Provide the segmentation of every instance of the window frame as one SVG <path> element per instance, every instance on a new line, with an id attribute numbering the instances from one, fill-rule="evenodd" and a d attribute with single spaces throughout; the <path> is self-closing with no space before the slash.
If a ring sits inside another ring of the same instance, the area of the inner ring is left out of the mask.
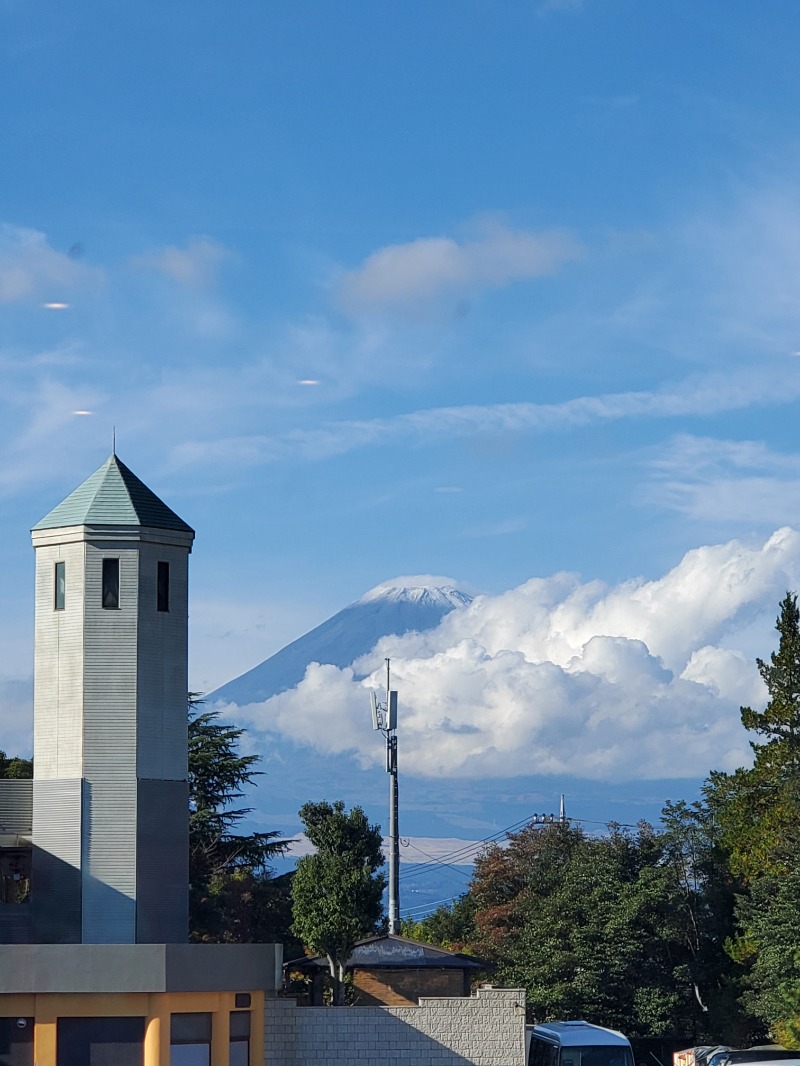
<path id="1" fill-rule="evenodd" d="M 61 611 L 65 610 L 66 593 L 66 572 L 65 561 L 56 559 L 54 569 L 53 609 L 56 611 Z"/>
<path id="2" fill-rule="evenodd" d="M 170 565 L 168 561 L 162 560 L 157 561 L 156 586 L 156 604 L 158 613 L 169 613 L 170 609 L 169 601 L 170 597 Z"/>
<path id="3" fill-rule="evenodd" d="M 109 556 L 102 558 L 101 596 L 101 605 L 104 610 L 118 610 L 120 606 L 120 560 L 118 556 L 113 557 Z"/>

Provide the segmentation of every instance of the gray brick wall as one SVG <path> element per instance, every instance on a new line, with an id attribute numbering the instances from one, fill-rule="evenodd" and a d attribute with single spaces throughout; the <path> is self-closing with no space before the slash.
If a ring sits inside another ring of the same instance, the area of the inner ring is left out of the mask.
<path id="1" fill-rule="evenodd" d="M 422 998 L 418 1006 L 402 1007 L 297 1007 L 291 999 L 267 999 L 265 1045 L 265 1066 L 303 1066 L 309 1062 L 319 1066 L 388 1066 L 468 1066 L 524 1066 L 525 1028 L 524 991 L 483 987 L 471 998 Z"/>

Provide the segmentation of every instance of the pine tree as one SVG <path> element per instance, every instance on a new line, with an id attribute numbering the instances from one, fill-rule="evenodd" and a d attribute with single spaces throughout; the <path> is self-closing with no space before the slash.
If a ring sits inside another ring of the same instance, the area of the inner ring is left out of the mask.
<path id="1" fill-rule="evenodd" d="M 800 617 L 796 594 L 788 592 L 781 602 L 776 627 L 780 635 L 778 650 L 771 654 L 769 662 L 757 658 L 758 668 L 767 688 L 769 699 L 762 713 L 745 706 L 741 708 L 741 721 L 747 730 L 767 739 L 751 742 L 755 760 L 752 767 L 739 769 L 734 774 L 712 773 L 705 790 L 706 799 L 719 824 L 722 843 L 729 850 L 732 870 L 748 884 L 768 874 L 779 876 L 795 868 L 800 851 L 798 816 L 800 812 L 800 635 Z"/>
<path id="2" fill-rule="evenodd" d="M 753 765 L 730 774 L 712 772 L 704 790 L 706 802 L 718 828 L 719 840 L 728 855 L 729 869 L 740 881 L 736 910 L 736 933 L 725 946 L 732 958 L 746 968 L 741 1003 L 774 1036 L 787 1040 L 790 1032 L 800 1032 L 800 1017 L 796 1011 L 800 996 L 800 758 L 800 617 L 796 594 L 788 592 L 781 602 L 776 627 L 779 634 L 778 648 L 767 661 L 756 659 L 769 696 L 763 712 L 741 707 L 741 720 L 746 729 L 760 738 L 750 742 L 754 753 Z"/>
<path id="3" fill-rule="evenodd" d="M 239 755 L 238 746 L 244 730 L 219 722 L 217 712 L 199 712 L 200 698 L 190 693 L 188 741 L 190 872 L 190 936 L 194 941 L 267 942 L 286 939 L 291 918 L 288 878 L 274 878 L 270 861 L 289 846 L 274 832 L 239 833 L 235 831 L 252 809 L 235 805 L 257 774 L 258 755 Z"/>

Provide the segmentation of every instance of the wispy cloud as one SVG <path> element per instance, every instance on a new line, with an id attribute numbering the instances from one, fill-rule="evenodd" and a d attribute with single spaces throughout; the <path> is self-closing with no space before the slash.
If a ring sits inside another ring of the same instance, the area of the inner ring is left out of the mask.
<path id="1" fill-rule="evenodd" d="M 58 251 L 51 246 L 45 234 L 36 230 L 0 223 L 0 304 L 28 303 L 33 301 L 62 303 L 61 296 L 75 288 L 96 288 L 105 282 L 105 274 L 98 268 L 86 265 L 67 253 Z"/>
<path id="2" fill-rule="evenodd" d="M 92 411 L 103 404 L 103 395 L 100 389 L 84 385 L 74 386 L 59 380 L 45 364 L 45 374 L 6 392 L 6 416 L 14 409 L 17 432 L 11 439 L 0 440 L 0 496 L 7 496 L 23 486 L 30 486 L 63 474 L 74 477 L 77 453 L 88 429 L 78 434 L 65 434 L 66 427 L 77 422 L 89 423 L 92 419 L 79 417 L 79 412 Z M 58 449 L 51 448 L 51 442 L 56 439 L 60 441 Z M 49 457 L 43 468 L 42 457 L 45 453 Z"/>
<path id="3" fill-rule="evenodd" d="M 646 492 L 649 501 L 699 520 L 747 523 L 761 527 L 795 521 L 800 509 L 800 455 L 776 452 L 759 441 L 739 441 L 682 435 L 673 439 L 660 457 L 651 463 L 656 478 Z"/>
<path id="4" fill-rule="evenodd" d="M 687 416 L 700 416 L 769 405 L 784 405 L 800 398 L 800 368 L 789 362 L 775 374 L 745 369 L 727 374 L 696 375 L 654 391 L 637 391 L 584 396 L 553 404 L 519 403 L 435 408 L 408 413 L 391 418 L 330 423 L 322 429 L 300 429 L 278 436 L 252 435 L 183 443 L 173 450 L 172 461 L 178 467 L 199 463 L 268 463 L 292 457 L 318 461 L 362 447 L 402 440 L 416 445 L 480 434 L 512 432 L 545 433 L 597 423 L 649 417 L 666 419 Z"/>
<path id="5" fill-rule="evenodd" d="M 567 262 L 581 256 L 582 248 L 576 239 L 562 232 L 552 231 L 539 234 L 521 230 L 514 230 L 495 222 L 486 222 L 477 238 L 461 242 L 446 236 L 420 238 L 410 242 L 386 246 L 372 253 L 359 268 L 346 272 L 337 285 L 337 296 L 342 308 L 351 313 L 414 313 L 431 310 L 442 298 L 457 299 L 485 288 L 499 288 L 516 281 L 552 274 Z"/>
<path id="6" fill-rule="evenodd" d="M 222 264 L 233 257 L 233 253 L 217 241 L 207 236 L 189 238 L 184 247 L 171 245 L 152 253 L 132 257 L 131 262 L 137 268 L 155 271 L 182 285 L 192 288 L 203 288 L 214 282 Z"/>

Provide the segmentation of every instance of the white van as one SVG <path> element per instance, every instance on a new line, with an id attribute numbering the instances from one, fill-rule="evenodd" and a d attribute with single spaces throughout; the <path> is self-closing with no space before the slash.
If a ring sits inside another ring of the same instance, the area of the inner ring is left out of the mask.
<path id="1" fill-rule="evenodd" d="M 526 1027 L 527 1054 L 526 1059 L 528 1066 L 635 1066 L 630 1042 L 622 1033 L 581 1021 L 556 1021 Z"/>

